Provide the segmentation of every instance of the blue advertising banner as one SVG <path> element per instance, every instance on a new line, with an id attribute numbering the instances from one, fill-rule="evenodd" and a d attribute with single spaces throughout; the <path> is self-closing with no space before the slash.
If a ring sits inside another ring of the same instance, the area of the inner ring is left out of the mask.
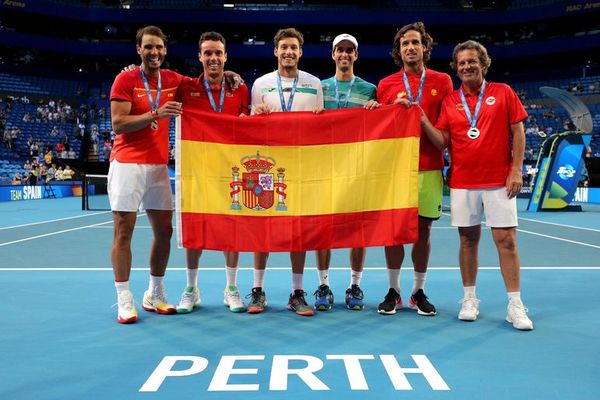
<path id="1" fill-rule="evenodd" d="M 600 204 L 600 188 L 594 187 L 595 188 L 585 187 L 578 187 L 576 191 L 575 190 L 575 195 L 572 201 L 576 203 L 596 203 Z"/>
<path id="2" fill-rule="evenodd" d="M 64 197 L 81 196 L 82 191 L 81 186 L 81 182 L 67 182 L 69 183 L 53 184 L 52 186 L 48 185 L 44 186 L 40 185 L 33 186 L 29 185 L 22 185 L 0 186 L 0 201 L 22 201 L 42 199 L 52 197 L 59 198 Z"/>
<path id="3" fill-rule="evenodd" d="M 558 134 L 543 150 L 544 154 L 539 163 L 539 170 L 536 177 L 535 183 L 528 207 L 528 211 L 555 210 L 563 209 L 569 206 L 575 195 L 584 165 L 583 155 L 591 140 L 591 135 L 574 134 Z"/>
<path id="4" fill-rule="evenodd" d="M 549 175 L 549 180 L 545 186 L 545 191 L 541 206 L 542 209 L 559 209 L 564 208 L 570 204 L 575 194 L 584 164 L 583 154 L 591 139 L 590 135 L 574 135 L 565 137 L 559 144 L 551 171 Z"/>
<path id="5" fill-rule="evenodd" d="M 577 188 L 583 160 L 582 156 L 584 149 L 583 144 L 574 145 L 567 142 L 567 140 L 563 140 L 558 147 L 556 159 L 552 168 L 541 205 L 543 209 L 558 209 L 563 208 L 570 203 Z"/>

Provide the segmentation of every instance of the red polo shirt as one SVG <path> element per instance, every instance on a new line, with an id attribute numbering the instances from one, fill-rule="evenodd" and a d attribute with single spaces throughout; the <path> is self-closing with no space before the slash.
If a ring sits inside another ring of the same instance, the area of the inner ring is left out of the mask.
<path id="1" fill-rule="evenodd" d="M 168 164 L 169 140 L 169 118 L 158 119 L 158 130 L 153 130 L 149 125 L 137 131 L 124 133 L 116 135 L 110 158 L 111 161 L 115 159 L 124 163 L 163 164 Z M 149 112 L 151 108 L 141 75 L 139 67 L 132 71 L 121 72 L 116 78 L 111 89 L 110 100 L 126 101 L 131 103 L 130 115 L 139 115 Z M 162 91 L 159 107 L 168 101 L 174 101 L 177 89 L 183 77 L 178 73 L 165 69 L 160 69 Z M 158 77 L 147 76 L 148 83 L 152 94 L 153 101 L 156 101 Z"/>
<path id="2" fill-rule="evenodd" d="M 480 131 L 480 136 L 476 139 L 471 139 L 466 135 L 471 126 L 464 111 L 460 96 L 460 90 L 456 90 L 444 100 L 441 115 L 435 127 L 450 133 L 450 147 L 451 167 L 450 188 L 479 188 L 500 187 L 505 186 L 507 177 L 512 166 L 512 151 L 510 143 L 511 132 L 510 126 L 527 118 L 527 114 L 515 92 L 507 84 L 487 82 L 478 120 L 477 127 Z M 465 93 L 465 99 L 473 116 L 479 92 L 472 94 Z"/>
<path id="3" fill-rule="evenodd" d="M 439 116 L 444 98 L 453 92 L 453 87 L 451 79 L 449 75 L 430 69 L 426 69 L 426 74 L 421 101 L 421 106 L 431 123 L 435 125 Z M 383 104 L 393 104 L 397 98 L 408 98 L 403 79 L 403 69 L 399 72 L 391 75 L 381 80 L 377 88 L 377 101 Z M 444 166 L 444 162 L 442 152 L 437 149 L 429 140 L 422 130 L 420 141 L 420 150 L 419 171 L 438 170 L 442 170 Z M 416 102 L 420 83 L 421 74 L 413 74 L 407 71 L 407 76 L 413 98 Z"/>
<path id="4" fill-rule="evenodd" d="M 185 113 L 185 108 L 191 108 L 203 111 L 211 111 L 213 110 L 203 83 L 203 73 L 200 77 L 193 79 L 184 79 L 179 88 L 177 94 L 177 100 L 183 103 Z M 226 84 L 224 96 L 223 113 L 231 115 L 249 114 L 249 92 L 247 87 L 244 83 L 234 91 Z M 218 108 L 220 97 L 221 87 L 211 87 L 211 94 L 215 104 Z"/>

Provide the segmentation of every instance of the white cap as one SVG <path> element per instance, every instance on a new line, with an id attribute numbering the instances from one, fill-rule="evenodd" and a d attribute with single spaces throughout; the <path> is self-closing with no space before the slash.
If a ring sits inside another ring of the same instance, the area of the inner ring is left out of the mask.
<path id="1" fill-rule="evenodd" d="M 349 34 L 344 33 L 335 37 L 333 41 L 333 49 L 342 41 L 346 40 L 354 44 L 356 51 L 358 48 L 358 43 L 355 37 Z"/>

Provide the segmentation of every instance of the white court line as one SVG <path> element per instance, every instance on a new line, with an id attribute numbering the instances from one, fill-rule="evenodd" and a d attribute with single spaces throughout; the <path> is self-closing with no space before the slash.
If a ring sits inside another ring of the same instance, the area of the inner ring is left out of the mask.
<path id="1" fill-rule="evenodd" d="M 518 217 L 519 220 L 521 220 L 543 224 L 552 225 L 569 228 L 583 230 L 595 232 L 599 232 L 600 234 L 600 229 L 597 229 L 582 227 L 571 225 L 557 223 L 544 221 L 533 219 L 522 217 Z M 450 214 L 446 213 L 442 213 L 443 215 L 450 216 Z"/>
<path id="2" fill-rule="evenodd" d="M 5 227 L 0 227 L 0 230 L 4 230 L 22 227 L 37 225 L 41 224 L 61 221 L 73 219 L 80 218 L 102 214 L 110 213 L 112 211 L 102 211 L 104 212 L 99 212 L 83 215 L 68 217 L 50 220 L 48 220 L 36 222 L 24 224 Z"/>
<path id="3" fill-rule="evenodd" d="M 42 238 L 68 232 L 90 228 L 107 228 L 112 229 L 112 227 L 107 227 L 101 226 L 113 223 L 113 220 L 105 222 L 74 228 L 29 237 L 9 242 L 0 243 L 0 247 L 21 242 Z M 516 229 L 520 232 L 527 233 L 533 235 L 544 237 L 566 242 L 599 249 L 600 249 L 600 246 L 594 245 L 587 243 L 566 239 L 520 229 Z M 20 225 L 16 226 L 0 228 L 0 230 L 24 226 L 35 225 L 44 223 L 53 222 L 69 219 L 78 218 L 94 215 L 109 213 L 110 211 L 102 212 L 78 216 L 52 220 Z M 434 229 L 455 229 L 455 227 L 434 227 Z M 137 217 L 145 216 L 147 213 L 140 213 Z M 140 226 L 136 228 L 151 228 L 147 226 Z M 335 269 L 334 267 L 329 269 Z M 485 269 L 484 267 L 479 269 Z M 449 214 L 441 213 L 447 215 Z"/>
<path id="4" fill-rule="evenodd" d="M 582 242 L 566 239 L 554 236 L 538 233 L 517 228 L 517 231 L 529 234 L 548 238 L 566 242 L 580 245 L 595 248 L 600 249 L 600 246 Z M 539 221 L 537 220 L 533 220 L 522 218 L 518 218 L 521 219 L 528 220 L 536 222 L 545 223 L 555 225 L 563 226 L 578 229 L 590 230 L 591 231 L 600 232 L 600 230 L 596 230 L 588 228 L 582 228 L 578 227 L 559 224 Z M 448 215 L 450 214 L 445 214 Z"/>
<path id="5" fill-rule="evenodd" d="M 105 222 L 94 224 L 68 229 L 52 232 L 45 234 L 33 236 L 13 241 L 8 242 L 0 243 L 0 247 L 8 245 L 22 242 L 59 234 L 83 229 L 92 228 L 103 225 L 112 224 L 114 220 L 110 220 Z M 147 215 L 143 212 L 138 214 L 138 217 Z"/>
<path id="6" fill-rule="evenodd" d="M 595 229 L 564 224 L 549 222 L 539 220 L 520 217 L 517 219 L 522 220 L 529 221 L 538 223 L 543 224 L 553 225 L 563 227 L 582 230 L 590 231 L 595 232 L 599 232 L 600 234 L 600 229 Z"/>
<path id="7" fill-rule="evenodd" d="M 543 234 L 529 231 L 520 229 L 516 229 L 520 232 L 527 233 L 533 235 L 549 238 L 557 240 L 575 244 L 600 249 L 600 246 L 582 242 L 571 240 Z"/>
<path id="8" fill-rule="evenodd" d="M 535 236 L 539 236 L 556 240 L 589 247 L 600 249 L 600 246 L 583 242 L 572 240 L 567 239 L 555 236 L 548 235 L 540 233 L 530 231 L 517 228 L 517 231 L 520 232 L 533 235 Z M 487 231 L 492 229 L 484 225 L 483 229 Z M 485 225 L 485 222 L 482 224 Z"/>
<path id="9" fill-rule="evenodd" d="M 0 247 L 8 245 L 22 242 L 41 238 L 68 232 L 85 229 L 91 227 L 113 223 L 112 219 L 110 221 L 89 225 L 63 230 L 53 232 L 40 235 L 33 236 L 21 239 L 8 242 L 0 243 Z"/>
<path id="10" fill-rule="evenodd" d="M 0 267 L 0 273 L 3 271 L 81 271 L 85 272 L 90 271 L 112 271 L 112 268 L 102 267 L 92 267 L 88 268 L 74 267 L 47 268 L 35 267 Z M 560 270 L 600 270 L 600 266 L 565 266 L 561 267 L 521 267 L 521 270 L 541 270 L 545 271 Z M 456 271 L 460 269 L 459 267 L 428 267 L 428 270 L 449 270 Z M 200 271 L 224 271 L 225 267 L 200 267 Z M 266 267 L 270 271 L 291 271 L 291 267 Z M 377 271 L 387 269 L 384 267 L 364 267 L 364 270 Z M 329 270 L 340 270 L 347 271 L 350 267 L 330 267 Z M 131 271 L 149 271 L 149 268 L 133 267 Z M 499 267 L 479 267 L 479 270 L 499 270 Z M 187 268 L 168 268 L 168 271 L 185 271 Z M 253 267 L 239 267 L 238 270 L 248 271 L 252 271 Z M 308 267 L 304 270 L 316 270 L 316 267 Z M 412 270 L 412 267 L 403 267 L 403 269 Z"/>

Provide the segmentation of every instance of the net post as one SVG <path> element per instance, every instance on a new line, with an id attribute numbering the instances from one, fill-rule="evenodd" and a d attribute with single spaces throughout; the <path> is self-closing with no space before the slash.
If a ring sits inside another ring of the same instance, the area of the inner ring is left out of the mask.
<path id="1" fill-rule="evenodd" d="M 87 175 L 85 174 L 83 175 L 82 194 L 82 210 L 85 211 L 88 209 L 87 204 Z"/>

